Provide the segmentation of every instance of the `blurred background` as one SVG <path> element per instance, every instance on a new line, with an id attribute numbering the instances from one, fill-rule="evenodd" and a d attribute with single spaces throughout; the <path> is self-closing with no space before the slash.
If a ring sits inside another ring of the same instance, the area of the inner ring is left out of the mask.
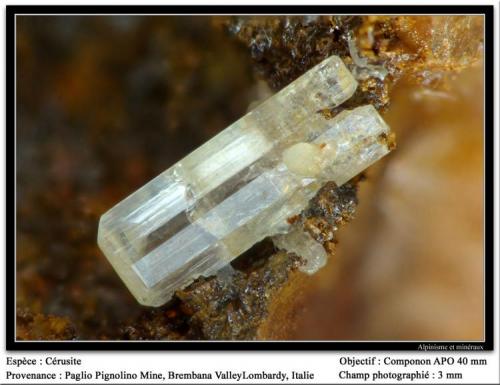
<path id="1" fill-rule="evenodd" d="M 397 20 L 305 18 L 293 19 L 293 34 L 277 42 L 276 37 L 288 33 L 288 18 L 225 19 L 208 17 L 136 16 L 17 16 L 17 244 L 16 267 L 17 334 L 20 339 L 120 339 L 120 329 L 143 312 L 96 246 L 97 226 L 101 214 L 241 116 L 251 103 L 282 87 L 328 54 L 347 55 L 346 35 L 355 30 L 360 54 L 388 57 L 391 74 L 383 83 L 364 82 L 361 92 L 371 97 L 397 135 L 398 147 L 388 158 L 370 169 L 360 186 L 357 218 L 340 230 L 336 252 L 326 267 L 309 279 L 303 288 L 304 304 L 290 339 L 363 339 L 478 340 L 483 338 L 483 114 L 482 19 L 467 17 L 458 19 L 402 18 Z"/>

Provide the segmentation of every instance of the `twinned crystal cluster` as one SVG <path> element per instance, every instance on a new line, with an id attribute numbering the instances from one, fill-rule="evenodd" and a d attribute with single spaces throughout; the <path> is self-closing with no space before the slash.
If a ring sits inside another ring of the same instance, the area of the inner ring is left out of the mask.
<path id="1" fill-rule="evenodd" d="M 372 106 L 368 105 L 340 113 L 331 120 L 317 111 L 341 105 L 356 91 L 357 83 L 340 58 L 331 56 L 316 66 L 115 206 L 101 217 L 98 235 L 99 246 L 140 304 L 159 307 L 170 299 L 175 290 L 184 287 L 200 276 L 211 276 L 265 237 L 272 236 L 276 246 L 298 254 L 306 259 L 305 271 L 311 273 L 326 263 L 326 254 L 322 246 L 300 228 L 289 223 L 287 219 L 300 213 L 325 182 L 334 181 L 339 187 L 390 151 L 385 139 L 390 133 L 390 129 Z"/>

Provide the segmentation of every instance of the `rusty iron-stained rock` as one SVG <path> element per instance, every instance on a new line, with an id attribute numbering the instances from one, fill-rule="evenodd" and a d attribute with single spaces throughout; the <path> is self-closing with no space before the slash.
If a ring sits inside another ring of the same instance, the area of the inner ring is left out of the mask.
<path id="1" fill-rule="evenodd" d="M 35 314 L 26 309 L 18 309 L 16 316 L 16 324 L 17 340 L 71 340 L 76 338 L 76 331 L 75 327 L 67 317 L 59 317 L 51 315 L 47 316 L 37 313 Z"/>

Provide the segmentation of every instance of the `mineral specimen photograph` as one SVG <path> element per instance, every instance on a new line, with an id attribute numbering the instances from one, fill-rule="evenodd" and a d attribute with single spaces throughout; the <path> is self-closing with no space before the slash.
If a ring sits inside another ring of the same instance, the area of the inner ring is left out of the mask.
<path id="1" fill-rule="evenodd" d="M 485 15 L 311 14 L 122 14 L 109 14 L 16 14 L 15 22 L 15 340 L 22 341 L 485 341 L 485 165 L 485 108 Z"/>

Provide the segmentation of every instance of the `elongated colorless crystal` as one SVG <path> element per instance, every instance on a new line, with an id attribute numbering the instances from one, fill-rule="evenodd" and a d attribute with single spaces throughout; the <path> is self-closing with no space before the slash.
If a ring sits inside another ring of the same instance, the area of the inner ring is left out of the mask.
<path id="1" fill-rule="evenodd" d="M 324 108 L 339 105 L 353 95 L 357 85 L 351 74 L 338 57 L 330 57 L 318 65 L 118 204 L 101 217 L 98 238 L 99 245 L 119 275 L 140 303 L 157 307 L 169 300 L 175 290 L 185 286 L 201 275 L 209 277 L 264 237 L 287 232 L 289 226 L 286 219 L 302 210 L 324 181 L 332 180 L 341 185 L 388 152 L 387 146 L 378 139 L 380 135 L 388 132 L 388 128 L 373 107 L 367 106 L 339 114 L 335 119 L 328 120 L 316 112 Z M 305 168 L 294 164 L 294 154 L 304 157 Z"/>

